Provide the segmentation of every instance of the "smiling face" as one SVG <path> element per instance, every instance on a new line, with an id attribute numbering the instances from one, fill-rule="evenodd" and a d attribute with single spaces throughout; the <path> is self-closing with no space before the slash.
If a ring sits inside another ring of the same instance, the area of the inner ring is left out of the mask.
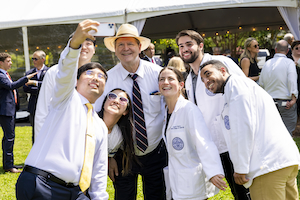
<path id="1" fill-rule="evenodd" d="M 114 98 L 110 98 L 109 95 L 109 93 L 104 104 L 104 110 L 103 114 L 104 116 L 109 113 L 110 114 L 114 115 L 119 119 L 122 115 L 126 115 L 128 112 L 128 103 L 130 103 L 129 101 L 125 102 L 122 98 L 126 98 L 128 100 L 129 97 L 127 95 L 124 91 L 116 89 L 118 90 L 112 90 L 112 93 L 116 94 L 111 96 Z"/>
<path id="2" fill-rule="evenodd" d="M 177 75 L 173 71 L 169 69 L 166 69 L 162 71 L 159 76 L 159 89 L 162 95 L 166 98 L 177 98 L 180 94 L 181 91 L 184 85 L 184 82 L 179 82 L 178 79 Z"/>
<path id="3" fill-rule="evenodd" d="M 197 42 L 190 37 L 188 36 L 183 36 L 178 39 L 178 43 L 179 51 L 180 56 L 184 62 L 188 63 L 192 63 L 196 61 L 196 60 L 199 56 L 200 55 L 203 48 L 203 43 L 200 43 L 198 46 Z"/>
<path id="4" fill-rule="evenodd" d="M 90 69 L 82 73 L 77 81 L 77 91 L 82 95 L 89 100 L 90 103 L 94 103 L 102 94 L 104 90 L 105 84 L 106 81 L 104 72 L 102 71 L 98 68 L 92 68 L 94 69 Z"/>
<path id="5" fill-rule="evenodd" d="M 229 75 L 228 74 L 225 69 L 226 68 L 221 68 L 220 70 L 214 67 L 210 64 L 201 69 L 201 74 L 200 72 L 202 82 L 203 82 L 208 90 L 214 93 L 223 93 L 224 89 L 225 82 Z"/>
<path id="6" fill-rule="evenodd" d="M 119 59 L 124 67 L 129 66 L 133 66 L 139 63 L 139 54 L 141 51 L 141 44 L 138 44 L 138 43 L 135 38 L 130 37 L 127 37 L 123 38 L 118 38 L 115 43 L 115 54 Z"/>
<path id="7" fill-rule="evenodd" d="M 80 54 L 79 61 L 81 63 L 85 63 L 83 64 L 91 62 L 91 60 L 93 56 L 95 53 L 95 47 L 93 42 L 89 40 L 85 40 L 82 44 L 82 46 Z"/>

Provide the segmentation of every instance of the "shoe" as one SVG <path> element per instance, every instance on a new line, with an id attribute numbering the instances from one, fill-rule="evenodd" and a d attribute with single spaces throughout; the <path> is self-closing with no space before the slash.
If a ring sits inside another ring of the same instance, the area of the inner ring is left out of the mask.
<path id="1" fill-rule="evenodd" d="M 13 165 L 13 168 L 20 169 L 25 168 L 21 165 Z"/>
<path id="2" fill-rule="evenodd" d="M 5 172 L 17 173 L 21 173 L 22 171 L 15 168 L 11 168 L 9 169 L 5 169 Z"/>

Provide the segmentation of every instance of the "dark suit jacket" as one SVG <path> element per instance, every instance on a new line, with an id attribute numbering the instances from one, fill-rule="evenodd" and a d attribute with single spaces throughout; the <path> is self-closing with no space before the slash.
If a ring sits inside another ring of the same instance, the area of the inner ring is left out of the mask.
<path id="1" fill-rule="evenodd" d="M 0 115 L 10 116 L 14 116 L 16 111 L 16 104 L 15 102 L 13 90 L 18 88 L 28 82 L 28 80 L 26 76 L 25 76 L 14 82 L 11 82 L 7 77 L 1 70 L 0 73 Z"/>
<path id="2" fill-rule="evenodd" d="M 162 62 L 159 58 L 155 57 L 154 56 L 155 63 L 160 66 L 162 66 L 163 63 Z M 148 58 L 149 57 L 145 56 L 141 59 L 151 62 Z"/>
<path id="3" fill-rule="evenodd" d="M 49 68 L 45 66 L 44 67 L 39 78 L 38 78 L 36 74 L 35 76 L 30 79 L 38 81 L 38 86 L 32 85 L 26 86 L 25 84 L 23 87 L 24 92 L 29 93 L 30 93 L 30 96 L 28 105 L 28 109 L 27 109 L 30 114 L 34 114 L 34 113 L 36 109 L 36 105 L 38 97 L 39 91 L 40 90 L 43 79 L 46 73 Z M 26 76 L 27 75 L 37 72 L 37 69 L 35 68 L 33 68 L 26 72 Z"/>

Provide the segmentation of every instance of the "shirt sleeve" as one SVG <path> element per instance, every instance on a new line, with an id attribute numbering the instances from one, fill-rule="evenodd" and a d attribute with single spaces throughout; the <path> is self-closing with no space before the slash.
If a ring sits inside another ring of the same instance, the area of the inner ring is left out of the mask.
<path id="1" fill-rule="evenodd" d="M 232 95 L 232 97 L 229 101 L 230 131 L 230 147 L 229 153 L 230 151 L 230 157 L 234 166 L 234 169 L 236 173 L 244 174 L 248 174 L 249 172 L 251 154 L 253 150 L 254 142 L 254 136 L 256 124 L 255 109 L 255 100 L 251 99 L 254 94 L 247 92 L 240 94 L 236 95 Z"/>
<path id="2" fill-rule="evenodd" d="M 192 139 L 194 148 L 195 148 L 201 161 L 202 166 L 208 180 L 212 178 L 214 176 L 220 174 L 224 175 L 224 173 L 221 162 L 219 153 L 217 148 L 215 144 L 212 140 L 210 133 L 207 127 L 201 112 L 196 106 L 195 109 L 190 108 L 189 115 L 187 115 L 189 124 L 188 125 L 188 129 Z"/>
<path id="3" fill-rule="evenodd" d="M 95 151 L 95 154 L 94 158 L 92 176 L 91 185 L 89 190 L 89 194 L 92 200 L 107 200 L 109 196 L 107 192 L 106 193 L 107 183 L 108 166 L 107 145 L 107 129 L 106 127 L 102 127 L 101 131 L 102 139 L 99 146 Z M 106 125 L 101 125 L 104 126 Z"/>
<path id="4" fill-rule="evenodd" d="M 288 96 L 292 96 L 293 93 L 298 100 L 298 95 L 297 80 L 297 76 L 296 67 L 294 63 L 293 62 L 289 62 L 288 69 L 288 88 L 289 92 Z"/>

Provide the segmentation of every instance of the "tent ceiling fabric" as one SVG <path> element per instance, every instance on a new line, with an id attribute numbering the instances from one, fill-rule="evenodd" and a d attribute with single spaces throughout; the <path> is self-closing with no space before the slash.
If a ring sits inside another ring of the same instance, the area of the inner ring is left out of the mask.
<path id="1" fill-rule="evenodd" d="M 251 31 L 253 27 L 257 30 L 266 30 L 267 26 L 272 30 L 276 29 L 278 30 L 281 25 L 286 30 L 287 28 L 277 8 L 278 7 L 250 7 L 246 8 L 237 8 L 215 9 L 203 10 L 179 13 L 147 18 L 142 34 L 153 39 L 166 37 L 167 38 L 174 38 L 179 31 L 186 29 L 192 29 L 197 31 L 201 34 L 205 34 L 207 36 L 213 36 L 217 32 L 221 35 L 226 34 L 227 31 L 234 33 L 244 31 Z M 241 25 L 242 29 L 238 30 Z"/>

